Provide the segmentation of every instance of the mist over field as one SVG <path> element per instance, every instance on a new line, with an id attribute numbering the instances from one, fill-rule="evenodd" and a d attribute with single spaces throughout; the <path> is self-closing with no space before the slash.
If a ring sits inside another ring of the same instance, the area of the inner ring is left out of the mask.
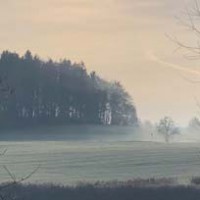
<path id="1" fill-rule="evenodd" d="M 200 0 L 141 0 L 20 0 L 4 1 L 0 0 L 0 41 L 1 45 L 0 50 L 0 200 L 60 200 L 64 199 L 81 200 L 200 200 L 200 118 L 199 114 L 200 106 L 200 71 L 199 67 L 200 51 Z"/>
<path id="2" fill-rule="evenodd" d="M 171 178 L 178 179 L 178 183 L 185 184 L 189 183 L 191 178 L 195 176 L 199 176 L 200 152 L 199 144 L 200 138 L 197 132 L 189 133 L 184 128 L 181 133 L 171 138 L 168 144 L 163 136 L 156 133 L 152 134 L 150 129 L 146 130 L 131 126 L 127 127 L 109 126 L 104 127 L 87 125 L 73 126 L 65 126 L 30 128 L 17 131 L 15 130 L 3 131 L 0 136 L 2 153 L 6 148 L 6 154 L 1 157 L 1 165 L 8 167 L 11 172 L 15 174 L 19 179 L 29 173 L 36 168 L 39 167 L 36 173 L 25 182 L 38 183 L 49 183 L 69 185 L 73 185 L 82 182 L 110 181 L 114 180 L 125 181 L 132 179 L 140 178 L 147 179 L 152 177 L 159 178 Z M 12 180 L 7 172 L 2 168 L 0 174 L 1 178 L 1 182 Z"/>

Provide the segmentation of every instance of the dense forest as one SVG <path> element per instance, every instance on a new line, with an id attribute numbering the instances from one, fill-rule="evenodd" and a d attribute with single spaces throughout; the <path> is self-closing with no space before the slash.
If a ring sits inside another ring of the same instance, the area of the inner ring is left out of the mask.
<path id="1" fill-rule="evenodd" d="M 119 82 L 109 82 L 102 79 L 94 72 L 88 73 L 85 67 L 84 63 L 72 63 L 71 61 L 64 59 L 59 61 L 54 61 L 50 59 L 47 61 L 42 60 L 37 56 L 33 56 L 29 50 L 23 56 L 7 51 L 3 51 L 0 58 L 0 126 L 21 125 L 54 124 L 58 124 L 62 123 L 67 124 L 97 124 L 118 125 L 137 124 L 137 116 L 135 107 L 129 94 L 127 93 Z"/>

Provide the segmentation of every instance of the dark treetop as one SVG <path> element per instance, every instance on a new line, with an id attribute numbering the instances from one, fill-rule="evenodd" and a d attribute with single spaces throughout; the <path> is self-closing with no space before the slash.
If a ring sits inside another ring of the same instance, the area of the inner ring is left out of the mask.
<path id="1" fill-rule="evenodd" d="M 135 107 L 132 102 L 132 99 L 119 82 L 109 82 L 102 79 L 94 72 L 89 74 L 86 69 L 84 63 L 71 63 L 71 61 L 65 59 L 58 62 L 51 60 L 46 61 L 42 60 L 37 56 L 32 56 L 31 52 L 27 51 L 24 56 L 20 57 L 18 54 L 5 51 L 1 54 L 0 61 L 0 126 L 21 125 L 58 124 L 109 124 L 122 125 L 137 124 L 137 116 Z"/>

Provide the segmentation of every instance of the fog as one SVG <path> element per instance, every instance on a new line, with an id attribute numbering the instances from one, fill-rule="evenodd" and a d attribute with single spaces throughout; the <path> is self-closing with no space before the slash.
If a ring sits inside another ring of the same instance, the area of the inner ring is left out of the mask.
<path id="1" fill-rule="evenodd" d="M 45 126 L 33 128 L 29 128 L 8 130 L 1 130 L 0 141 L 82 141 L 105 142 L 118 142 L 122 141 L 137 142 L 141 141 L 142 142 L 153 142 L 166 143 L 163 135 L 159 134 L 156 128 L 157 124 L 152 124 L 148 122 L 145 122 L 139 126 L 141 127 L 127 126 L 105 126 L 85 125 L 81 125 L 77 126 L 71 125 Z M 179 127 L 179 133 L 174 135 L 170 136 L 170 140 L 169 143 L 174 143 L 179 142 L 177 143 L 189 143 L 193 142 L 200 143 L 200 127 L 191 127 Z"/>
<path id="2" fill-rule="evenodd" d="M 29 128 L 8 130 L 2 130 L 0 136 L 0 141 L 33 141 L 61 141 L 65 140 L 70 141 L 83 141 L 87 140 L 92 141 L 121 141 L 144 140 L 146 136 L 142 133 L 140 129 L 133 126 L 118 126 L 84 125 L 80 125 L 76 126 L 72 125 L 60 125 L 56 126 L 45 126 L 33 128 Z"/>
<path id="3" fill-rule="evenodd" d="M 7 150 L 5 155 L 1 156 L 1 163 L 0 178 L 1 182 L 9 181 L 10 177 L 3 168 L 4 164 L 8 169 L 19 178 L 26 175 L 39 166 L 37 171 L 27 182 L 40 183 L 73 184 L 82 181 L 93 182 L 97 181 L 126 180 L 137 178 L 146 178 L 153 177 L 158 178 L 162 177 L 171 178 L 178 178 L 179 181 L 185 183 L 193 176 L 198 176 L 200 162 L 199 155 L 200 150 L 199 146 L 200 138 L 198 135 L 198 131 L 194 130 L 189 132 L 187 128 L 182 128 L 179 134 L 175 135 L 166 143 L 164 137 L 156 132 L 152 132 L 152 129 L 146 125 L 139 128 L 131 126 L 91 126 L 87 125 L 73 126 L 60 126 L 33 128 L 18 130 L 5 130 L 0 133 L 0 141 L 1 151 Z M 154 124 L 153 131 L 157 127 Z"/>
<path id="4" fill-rule="evenodd" d="M 179 127 L 179 133 L 170 136 L 169 143 L 200 143 L 200 127 L 193 128 L 191 127 Z M 133 141 L 135 140 L 135 136 L 137 135 L 140 139 L 142 141 L 149 141 L 153 142 L 166 143 L 164 136 L 158 133 L 155 126 L 151 128 L 138 129 L 135 134 L 129 136 L 129 139 Z"/>

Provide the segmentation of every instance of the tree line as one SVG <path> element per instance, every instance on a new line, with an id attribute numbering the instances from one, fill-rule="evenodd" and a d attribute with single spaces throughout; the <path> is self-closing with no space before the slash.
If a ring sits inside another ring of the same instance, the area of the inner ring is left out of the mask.
<path id="1" fill-rule="evenodd" d="M 22 56 L 16 53 L 5 51 L 0 55 L 0 126 L 39 124 L 57 124 L 61 123 L 68 124 L 105 124 L 120 125 L 137 124 L 137 116 L 136 109 L 129 94 L 124 89 L 122 85 L 118 82 L 110 82 L 101 78 L 94 72 L 88 73 L 84 64 L 85 63 L 73 63 L 69 60 L 65 59 L 58 61 L 54 61 L 50 59 L 46 61 L 41 59 L 37 56 L 28 51 Z"/>

